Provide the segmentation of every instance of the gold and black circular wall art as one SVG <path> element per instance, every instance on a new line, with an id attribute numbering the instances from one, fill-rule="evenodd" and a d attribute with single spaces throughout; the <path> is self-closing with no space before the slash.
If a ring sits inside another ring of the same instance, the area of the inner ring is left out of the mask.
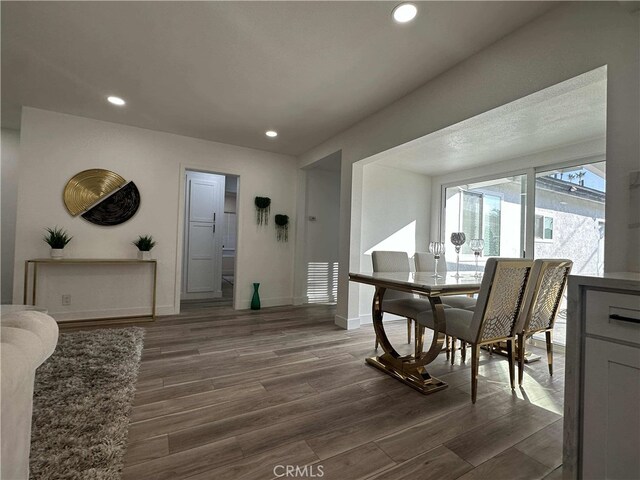
<path id="1" fill-rule="evenodd" d="M 63 197 L 66 208 L 72 216 L 80 215 L 86 220 L 94 224 L 102 226 L 114 226 L 125 222 L 134 216 L 140 206 L 140 192 L 133 181 L 127 182 L 123 177 L 112 171 L 101 169 L 90 169 L 78 173 L 68 181 L 64 189 Z"/>

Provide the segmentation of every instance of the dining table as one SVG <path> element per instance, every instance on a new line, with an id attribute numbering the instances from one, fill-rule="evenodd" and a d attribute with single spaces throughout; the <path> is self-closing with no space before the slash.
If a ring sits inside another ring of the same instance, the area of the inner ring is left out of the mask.
<path id="1" fill-rule="evenodd" d="M 436 359 L 441 352 L 445 337 L 446 318 L 443 298 L 449 295 L 476 294 L 480 289 L 481 277 L 470 274 L 440 273 L 436 276 L 434 272 L 364 272 L 348 274 L 351 281 L 375 287 L 372 304 L 373 325 L 378 342 L 384 351 L 381 355 L 365 358 L 367 363 L 424 394 L 434 393 L 447 387 L 446 383 L 428 374 L 427 366 Z M 425 352 L 425 327 L 416 321 L 414 338 L 413 353 L 406 355 L 401 355 L 392 344 L 387 335 L 383 321 L 383 301 L 386 290 L 392 290 L 414 294 L 428 299 L 434 318 L 434 330 L 430 346 Z"/>

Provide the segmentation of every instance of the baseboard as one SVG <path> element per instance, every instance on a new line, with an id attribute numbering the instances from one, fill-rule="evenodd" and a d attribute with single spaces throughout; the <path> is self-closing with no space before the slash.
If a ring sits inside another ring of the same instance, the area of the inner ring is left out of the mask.
<path id="1" fill-rule="evenodd" d="M 383 316 L 383 322 L 392 321 L 402 320 L 406 320 L 406 317 L 402 317 L 394 314 L 385 313 Z M 359 320 L 361 325 L 371 324 L 373 323 L 372 314 L 360 314 Z"/>
<path id="2" fill-rule="evenodd" d="M 339 327 L 344 329 L 349 330 L 355 329 L 360 327 L 360 318 L 354 318 L 348 319 L 339 315 L 335 315 L 334 320 L 335 325 L 339 326 Z"/>
<path id="3" fill-rule="evenodd" d="M 50 311 L 47 313 L 58 322 L 65 322 L 92 319 L 98 320 L 103 319 L 117 317 L 143 317 L 151 315 L 151 306 L 146 307 L 118 308 L 95 310 L 64 312 L 54 312 Z M 156 316 L 174 314 L 174 306 L 163 306 L 161 307 L 156 307 Z"/>
<path id="4" fill-rule="evenodd" d="M 273 307 L 280 306 L 293 305 L 293 301 L 292 297 L 283 297 L 279 298 L 261 298 L 261 307 Z M 250 309 L 251 303 L 251 299 L 240 301 L 234 308 L 241 310 Z"/>
<path id="5" fill-rule="evenodd" d="M 147 316 L 145 317 L 129 317 L 115 318 L 97 319 L 75 320 L 63 321 L 57 322 L 59 328 L 62 331 L 66 329 L 72 329 L 96 327 L 103 328 L 133 326 L 144 326 L 155 321 L 152 317 Z"/>
<path id="6" fill-rule="evenodd" d="M 180 300 L 206 300 L 220 298 L 222 297 L 222 291 L 199 293 L 181 293 Z"/>
<path id="7" fill-rule="evenodd" d="M 299 306 L 297 305 L 303 305 L 309 303 L 307 295 L 302 297 L 294 297 L 293 301 L 293 305 Z"/>
<path id="8" fill-rule="evenodd" d="M 171 305 L 166 305 L 168 306 L 157 306 L 156 309 L 156 315 L 159 316 L 166 316 L 175 315 L 179 314 L 179 310 L 176 310 L 175 306 Z"/>
<path id="9" fill-rule="evenodd" d="M 150 306 L 145 308 L 132 308 L 112 309 L 88 311 L 60 312 L 53 312 L 49 311 L 48 314 L 58 322 L 69 322 L 81 320 L 94 319 L 98 320 L 103 319 L 127 317 L 142 317 L 151 315 L 151 310 Z"/>

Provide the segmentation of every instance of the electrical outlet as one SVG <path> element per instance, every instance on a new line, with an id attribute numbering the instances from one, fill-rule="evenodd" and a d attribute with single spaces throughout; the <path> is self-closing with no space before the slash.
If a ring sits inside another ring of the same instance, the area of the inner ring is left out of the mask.
<path id="1" fill-rule="evenodd" d="M 62 295 L 62 305 L 65 306 L 71 305 L 71 295 L 69 294 L 64 294 L 66 295 Z"/>

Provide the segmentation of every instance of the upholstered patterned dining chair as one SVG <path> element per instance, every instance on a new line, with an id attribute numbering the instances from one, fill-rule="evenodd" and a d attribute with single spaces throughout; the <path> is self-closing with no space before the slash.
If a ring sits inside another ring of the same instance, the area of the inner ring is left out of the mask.
<path id="1" fill-rule="evenodd" d="M 449 307 L 473 310 L 476 305 L 476 299 L 472 297 L 461 295 L 455 295 L 451 296 L 446 296 L 441 298 L 444 305 Z M 435 260 L 432 253 L 424 252 L 416 252 L 414 256 L 414 261 L 416 272 L 434 272 L 435 266 Z M 450 358 L 452 366 L 455 360 L 456 339 L 448 336 L 445 339 L 445 346 L 447 358 Z M 442 255 L 438 264 L 438 273 L 446 274 L 447 270 L 446 257 Z M 462 360 L 464 361 L 466 357 L 466 343 L 460 340 Z"/>
<path id="2" fill-rule="evenodd" d="M 519 317 L 532 264 L 532 260 L 511 258 L 488 258 L 476 306 L 474 311 L 452 308 L 444 310 L 446 324 L 444 334 L 468 342 L 472 347 L 472 364 L 471 371 L 472 393 L 472 402 L 476 403 L 480 346 L 506 340 L 507 346 L 511 388 L 515 388 L 515 374 L 514 343 L 516 336 L 516 323 Z M 425 311 L 418 315 L 417 322 L 429 328 L 434 329 L 433 312 Z"/>
<path id="3" fill-rule="evenodd" d="M 537 333 L 545 332 L 549 374 L 553 375 L 553 362 L 552 333 L 558 311 L 572 266 L 573 262 L 567 259 L 536 259 L 533 264 L 520 318 L 516 327 L 518 336 L 518 374 L 519 386 L 523 381 L 525 352 L 525 345 L 526 339 Z"/>
<path id="4" fill-rule="evenodd" d="M 428 299 L 421 299 L 410 293 L 396 291 L 388 289 L 383 296 L 382 311 L 407 318 L 407 329 L 408 343 L 411 343 L 411 336 L 412 320 L 415 320 L 420 312 L 426 309 L 431 310 L 431 305 Z M 373 272 L 410 272 L 409 258 L 407 252 L 389 251 L 374 251 L 372 254 Z M 377 337 L 375 343 L 375 348 L 379 347 Z"/>

